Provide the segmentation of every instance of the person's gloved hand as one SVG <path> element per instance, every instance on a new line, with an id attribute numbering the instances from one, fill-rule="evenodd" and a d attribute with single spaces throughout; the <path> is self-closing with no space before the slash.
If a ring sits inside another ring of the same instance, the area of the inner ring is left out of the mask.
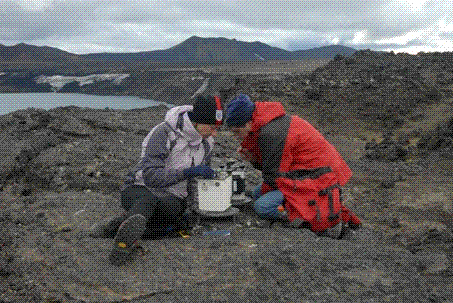
<path id="1" fill-rule="evenodd" d="M 204 165 L 197 165 L 199 166 L 194 166 L 183 170 L 183 175 L 184 173 L 185 178 L 191 178 L 199 176 L 206 178 L 214 178 L 216 173 L 215 172 L 215 171 L 208 166 Z"/>

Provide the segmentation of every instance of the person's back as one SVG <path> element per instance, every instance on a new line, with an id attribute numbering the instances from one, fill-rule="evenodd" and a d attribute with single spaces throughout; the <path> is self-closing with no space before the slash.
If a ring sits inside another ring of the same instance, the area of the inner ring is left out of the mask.
<path id="1" fill-rule="evenodd" d="M 295 143 L 291 150 L 292 158 L 291 167 L 287 170 L 306 169 L 313 169 L 327 166 L 332 168 L 338 179 L 341 185 L 345 185 L 352 175 L 352 173 L 348 166 L 334 146 L 326 140 L 324 136 L 307 121 L 297 116 L 292 116 L 292 129 L 295 130 L 297 138 L 293 139 Z"/>

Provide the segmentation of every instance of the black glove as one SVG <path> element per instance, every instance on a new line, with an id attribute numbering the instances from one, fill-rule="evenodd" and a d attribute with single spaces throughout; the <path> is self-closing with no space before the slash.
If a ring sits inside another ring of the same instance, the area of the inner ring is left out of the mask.
<path id="1" fill-rule="evenodd" d="M 200 165 L 192 167 L 183 170 L 184 177 L 187 178 L 191 178 L 199 176 L 210 179 L 215 177 L 215 171 L 208 166 L 204 165 Z"/>

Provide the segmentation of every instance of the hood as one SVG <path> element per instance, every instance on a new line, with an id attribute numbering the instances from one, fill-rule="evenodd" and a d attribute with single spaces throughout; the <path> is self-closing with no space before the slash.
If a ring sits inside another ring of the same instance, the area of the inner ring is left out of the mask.
<path id="1" fill-rule="evenodd" d="M 255 109 L 253 113 L 252 120 L 252 127 L 251 131 L 254 132 L 258 131 L 261 127 L 265 125 L 277 117 L 284 116 L 286 113 L 282 104 L 278 102 L 255 102 Z"/>
<path id="2" fill-rule="evenodd" d="M 184 105 L 180 106 L 174 107 L 167 111 L 166 115 L 164 120 L 174 131 L 178 133 L 188 141 L 190 145 L 199 145 L 202 141 L 202 137 L 198 132 L 193 126 L 187 114 L 187 112 L 194 110 L 192 105 Z M 179 118 L 182 114 L 182 119 Z"/>

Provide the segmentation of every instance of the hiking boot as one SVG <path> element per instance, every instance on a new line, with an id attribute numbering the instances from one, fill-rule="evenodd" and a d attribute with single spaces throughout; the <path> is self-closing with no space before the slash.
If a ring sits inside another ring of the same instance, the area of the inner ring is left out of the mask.
<path id="1" fill-rule="evenodd" d="M 355 230 L 359 229 L 359 227 L 360 229 L 362 225 L 361 223 L 357 224 L 355 224 L 351 222 L 348 223 L 348 228 Z"/>
<path id="2" fill-rule="evenodd" d="M 145 231 L 147 220 L 143 215 L 137 214 L 130 217 L 122 223 L 114 239 L 114 243 L 113 248 L 109 257 L 110 262 L 114 265 L 118 266 L 123 264 L 127 261 L 131 259 L 132 254 L 137 246 L 137 242 L 141 237 Z"/>
<path id="3" fill-rule="evenodd" d="M 121 224 L 125 219 L 124 215 L 120 216 L 107 218 L 96 223 L 89 228 L 89 235 L 94 238 L 114 238 Z"/>
<path id="4" fill-rule="evenodd" d="M 331 228 L 326 229 L 326 230 L 319 234 L 322 236 L 328 237 L 334 239 L 340 239 L 341 235 L 342 237 L 343 224 L 341 220 L 340 222 Z"/>

